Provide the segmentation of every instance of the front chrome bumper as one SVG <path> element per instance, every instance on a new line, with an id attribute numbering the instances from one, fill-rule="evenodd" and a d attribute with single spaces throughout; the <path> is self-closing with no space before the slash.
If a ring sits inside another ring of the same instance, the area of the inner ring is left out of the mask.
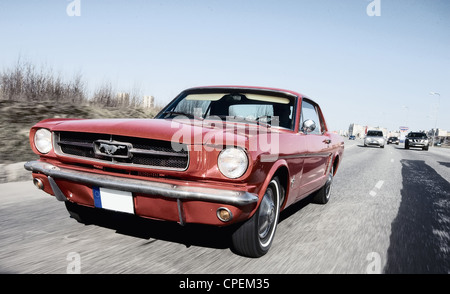
<path id="1" fill-rule="evenodd" d="M 429 143 L 427 142 L 420 142 L 408 141 L 408 145 L 412 147 L 425 147 L 429 145 Z"/>
<path id="2" fill-rule="evenodd" d="M 227 204 L 235 206 L 244 206 L 258 202 L 258 195 L 244 191 L 237 191 L 209 188 L 188 186 L 164 183 L 113 176 L 73 170 L 65 168 L 61 168 L 45 162 L 37 161 L 31 161 L 24 164 L 24 168 L 35 173 L 40 173 L 45 175 L 49 178 L 50 183 L 54 183 L 53 179 L 62 179 L 79 183 L 95 186 L 119 190 L 178 199 L 193 200 Z M 58 187 L 52 186 L 53 190 Z"/>

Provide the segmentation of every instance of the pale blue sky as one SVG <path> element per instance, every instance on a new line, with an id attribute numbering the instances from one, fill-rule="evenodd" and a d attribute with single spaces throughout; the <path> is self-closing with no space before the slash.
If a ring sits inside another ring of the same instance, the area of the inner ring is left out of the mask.
<path id="1" fill-rule="evenodd" d="M 232 84 L 277 87 L 298 91 L 316 100 L 322 107 L 331 130 L 346 129 L 351 122 L 387 127 L 392 130 L 406 124 L 412 129 L 429 129 L 435 126 L 438 98 L 429 95 L 430 90 L 441 93 L 438 121 L 438 127 L 450 130 L 450 0 L 381 0 L 381 16 L 369 17 L 366 12 L 369 0 L 289 0 L 267 1 L 262 0 L 144 1 L 80 0 L 81 16 L 69 17 L 65 11 L 71 0 L 9 1 L 1 0 L 0 5 L 0 69 L 13 65 L 20 56 L 36 64 L 49 66 L 68 78 L 80 71 L 91 89 L 104 82 L 111 82 L 117 91 L 129 91 L 135 87 L 140 88 L 142 94 L 155 96 L 158 104 L 164 105 L 185 88 L 204 85 Z"/>

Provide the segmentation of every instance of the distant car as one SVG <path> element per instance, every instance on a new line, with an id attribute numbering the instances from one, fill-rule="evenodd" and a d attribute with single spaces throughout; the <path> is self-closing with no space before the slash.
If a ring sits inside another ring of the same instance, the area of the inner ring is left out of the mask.
<path id="1" fill-rule="evenodd" d="M 385 139 L 383 135 L 383 132 L 378 130 L 369 130 L 364 140 L 364 145 L 365 147 L 370 146 L 378 146 L 382 148 L 384 148 L 385 143 Z"/>
<path id="2" fill-rule="evenodd" d="M 354 140 L 357 138 L 353 135 L 351 135 L 350 137 L 349 135 L 349 140 Z"/>
<path id="3" fill-rule="evenodd" d="M 389 137 L 387 141 L 387 144 L 394 144 L 399 145 L 399 141 L 400 142 L 398 137 Z"/>
<path id="4" fill-rule="evenodd" d="M 410 149 L 408 148 L 413 147 L 422 148 L 422 150 L 427 150 L 429 149 L 430 141 L 426 133 L 422 132 L 411 132 L 406 136 L 405 141 L 405 149 Z"/>

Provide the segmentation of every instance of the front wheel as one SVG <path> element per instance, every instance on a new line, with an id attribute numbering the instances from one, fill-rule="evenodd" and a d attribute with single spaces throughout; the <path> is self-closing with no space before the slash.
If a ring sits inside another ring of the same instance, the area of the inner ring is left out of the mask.
<path id="1" fill-rule="evenodd" d="M 270 182 L 268 187 L 255 214 L 238 228 L 232 235 L 232 240 L 233 246 L 236 252 L 244 256 L 251 257 L 260 257 L 266 254 L 269 250 L 273 241 L 279 217 L 280 209 L 280 200 L 282 197 L 283 190 L 280 184 L 278 177 L 274 177 Z"/>

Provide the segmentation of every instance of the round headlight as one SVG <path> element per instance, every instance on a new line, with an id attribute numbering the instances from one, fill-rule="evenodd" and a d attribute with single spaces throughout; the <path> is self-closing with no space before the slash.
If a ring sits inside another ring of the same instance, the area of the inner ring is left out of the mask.
<path id="1" fill-rule="evenodd" d="M 52 135 L 50 131 L 46 129 L 38 129 L 35 134 L 34 139 L 34 143 L 37 150 L 41 153 L 45 154 L 51 151 L 52 149 Z"/>
<path id="2" fill-rule="evenodd" d="M 233 179 L 241 177 L 247 169 L 248 165 L 248 158 L 246 153 L 243 149 L 237 148 L 228 148 L 221 151 L 218 158 L 218 167 L 221 173 L 225 176 Z"/>

